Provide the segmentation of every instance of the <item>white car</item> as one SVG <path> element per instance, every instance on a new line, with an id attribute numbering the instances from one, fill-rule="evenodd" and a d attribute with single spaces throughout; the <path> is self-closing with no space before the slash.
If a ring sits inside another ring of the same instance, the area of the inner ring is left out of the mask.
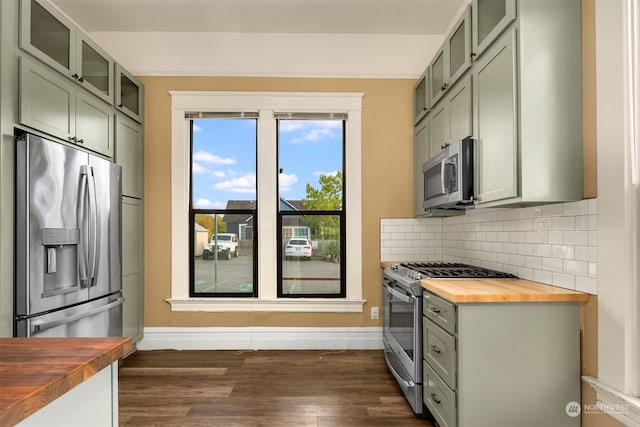
<path id="1" fill-rule="evenodd" d="M 211 242 L 203 249 L 203 259 L 207 260 L 210 259 L 214 259 L 217 252 L 218 259 L 230 260 L 232 256 L 236 257 L 239 255 L 238 248 L 238 239 L 236 233 L 220 233 L 211 237 Z"/>
<path id="2" fill-rule="evenodd" d="M 311 260 L 312 251 L 312 247 L 310 241 L 306 238 L 298 238 L 289 239 L 285 247 L 285 259 L 294 257 L 297 258 L 307 259 Z"/>

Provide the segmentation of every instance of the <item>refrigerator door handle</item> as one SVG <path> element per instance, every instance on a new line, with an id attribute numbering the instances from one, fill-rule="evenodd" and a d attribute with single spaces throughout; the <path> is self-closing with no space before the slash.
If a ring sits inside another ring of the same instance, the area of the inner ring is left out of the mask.
<path id="1" fill-rule="evenodd" d="M 95 177 L 93 167 L 89 166 L 88 184 L 89 202 L 89 207 L 88 211 L 89 217 L 89 254 L 88 258 L 89 264 L 89 286 L 95 286 L 96 284 L 97 265 L 99 257 L 98 248 L 98 238 L 99 234 L 98 223 L 98 211 L 95 182 Z"/>
<path id="2" fill-rule="evenodd" d="M 80 319 L 94 315 L 111 309 L 123 303 L 123 298 L 119 297 L 118 299 L 110 303 L 96 308 L 91 310 L 87 311 L 58 320 L 48 322 L 42 321 L 33 321 L 31 325 L 33 329 L 33 332 L 38 332 L 53 328 L 58 326 L 76 321 Z"/>
<path id="3" fill-rule="evenodd" d="M 77 216 L 78 229 L 80 230 L 80 236 L 78 248 L 78 263 L 81 287 L 87 287 L 89 279 L 87 274 L 88 266 L 88 245 L 86 229 L 85 225 L 86 221 L 86 204 L 88 180 L 88 165 L 82 165 L 80 169 L 80 185 L 78 197 Z"/>

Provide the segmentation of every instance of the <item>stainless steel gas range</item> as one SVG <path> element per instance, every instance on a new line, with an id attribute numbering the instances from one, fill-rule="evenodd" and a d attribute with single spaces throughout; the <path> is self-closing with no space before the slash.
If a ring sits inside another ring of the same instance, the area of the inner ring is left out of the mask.
<path id="1" fill-rule="evenodd" d="M 513 275 L 489 269 L 458 263 L 402 263 L 383 270 L 383 339 L 386 363 L 398 383 L 415 414 L 420 415 L 424 412 L 422 393 L 422 288 L 419 281 L 428 279 L 497 278 L 516 278 Z"/>

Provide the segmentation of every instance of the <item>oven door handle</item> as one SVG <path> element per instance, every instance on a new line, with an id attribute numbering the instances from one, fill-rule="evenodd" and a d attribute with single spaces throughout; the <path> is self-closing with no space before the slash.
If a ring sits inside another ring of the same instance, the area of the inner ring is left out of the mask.
<path id="1" fill-rule="evenodd" d="M 415 387 L 416 385 L 413 381 L 409 380 L 405 380 L 398 372 L 392 364 L 388 363 L 387 364 L 388 367 L 395 379 L 399 382 L 401 386 L 404 386 L 404 388 L 408 388 Z"/>
<path id="2" fill-rule="evenodd" d="M 407 303 L 411 303 L 417 298 L 413 295 L 408 295 L 397 291 L 393 289 L 390 286 L 386 285 L 385 286 L 390 294 L 394 296 L 401 301 Z"/>

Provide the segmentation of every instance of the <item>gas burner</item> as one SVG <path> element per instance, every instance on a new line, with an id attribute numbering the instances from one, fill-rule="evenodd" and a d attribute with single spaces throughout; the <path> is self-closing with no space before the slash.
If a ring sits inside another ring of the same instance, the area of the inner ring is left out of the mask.
<path id="1" fill-rule="evenodd" d="M 414 262 L 412 263 L 404 263 L 400 265 L 407 269 L 405 276 L 412 279 L 418 276 L 414 276 L 408 271 L 417 272 L 421 277 L 418 279 L 439 278 L 518 278 L 511 274 L 485 268 L 459 263 L 448 263 L 438 262 L 428 263 Z"/>

